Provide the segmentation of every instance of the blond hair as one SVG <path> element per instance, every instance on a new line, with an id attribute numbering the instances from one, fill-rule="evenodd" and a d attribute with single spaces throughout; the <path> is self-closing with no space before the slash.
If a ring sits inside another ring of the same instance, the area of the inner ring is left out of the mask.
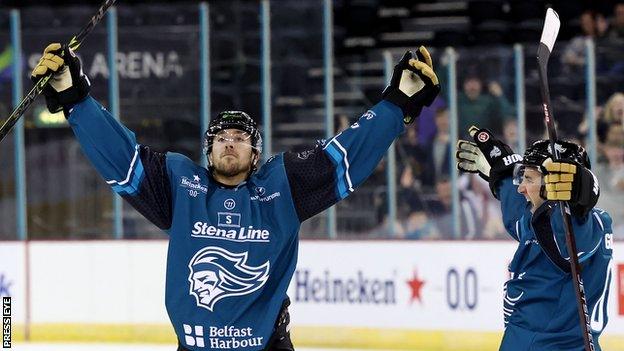
<path id="1" fill-rule="evenodd" d="M 604 120 L 608 123 L 617 122 L 624 123 L 624 121 L 617 121 L 617 115 L 614 110 L 616 105 L 620 103 L 624 105 L 624 93 L 618 92 L 612 95 L 607 101 L 605 105 L 604 112 Z"/>

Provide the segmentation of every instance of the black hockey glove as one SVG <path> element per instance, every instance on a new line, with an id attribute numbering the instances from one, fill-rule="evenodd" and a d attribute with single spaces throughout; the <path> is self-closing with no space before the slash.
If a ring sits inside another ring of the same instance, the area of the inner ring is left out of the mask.
<path id="1" fill-rule="evenodd" d="M 393 103 L 402 109 L 404 116 L 404 123 L 408 124 L 414 121 L 415 118 L 419 116 L 423 106 L 429 106 L 433 101 L 440 91 L 440 85 L 437 77 L 433 69 L 431 56 L 424 46 L 420 46 L 415 57 L 412 51 L 407 51 L 402 58 L 394 68 L 393 74 L 389 85 L 384 90 L 382 94 L 382 98 Z"/>
<path id="2" fill-rule="evenodd" d="M 43 77 L 50 72 L 54 72 L 52 77 L 44 89 L 43 93 L 46 99 L 46 103 L 49 111 L 53 113 L 63 110 L 66 117 L 68 117 L 69 113 L 68 109 L 85 98 L 90 93 L 90 82 L 82 70 L 80 60 L 67 45 L 62 46 L 58 43 L 54 43 L 47 46 L 41 58 L 31 73 L 31 79 L 36 83 Z"/>
<path id="3" fill-rule="evenodd" d="M 479 173 L 480 176 L 489 182 L 490 189 L 493 195 L 497 198 L 498 182 L 502 179 L 513 174 L 515 164 L 522 161 L 522 156 L 513 152 L 511 148 L 503 142 L 493 136 L 491 132 L 487 129 L 480 129 L 474 125 L 469 128 L 469 134 L 474 138 L 474 143 L 464 140 L 459 140 L 457 145 L 458 149 L 456 153 L 457 163 L 458 169 L 473 173 Z"/>
<path id="4" fill-rule="evenodd" d="M 548 200 L 565 201 L 569 201 L 571 211 L 575 216 L 584 217 L 597 203 L 600 193 L 599 185 L 597 179 L 591 171 L 579 163 L 571 160 L 558 159 L 554 161 L 550 158 L 544 161 L 542 165 L 546 172 L 544 179 L 546 197 Z"/>

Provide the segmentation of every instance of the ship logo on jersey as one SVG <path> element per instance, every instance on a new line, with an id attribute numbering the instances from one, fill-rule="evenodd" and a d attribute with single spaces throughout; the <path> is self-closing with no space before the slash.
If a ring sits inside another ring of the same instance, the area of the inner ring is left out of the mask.
<path id="1" fill-rule="evenodd" d="M 230 297 L 247 295 L 261 288 L 266 282 L 268 278 L 270 265 L 269 261 L 257 267 L 247 265 L 248 253 L 232 253 L 222 248 L 210 246 L 198 251 L 189 262 L 190 273 L 188 279 L 190 286 L 189 294 L 196 298 L 196 305 L 212 312 L 216 303 L 222 299 Z"/>

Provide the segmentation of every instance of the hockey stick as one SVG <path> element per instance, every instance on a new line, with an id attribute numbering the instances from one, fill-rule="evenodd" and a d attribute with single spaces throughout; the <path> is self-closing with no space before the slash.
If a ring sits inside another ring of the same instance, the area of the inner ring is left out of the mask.
<path id="1" fill-rule="evenodd" d="M 9 117 L 0 128 L 0 143 L 12 129 L 15 124 L 24 113 L 41 93 L 51 77 L 52 73 L 49 74 L 41 78 L 13 111 Z M 78 34 L 71 39 L 68 45 L 71 50 L 77 50 L 80 46 L 83 40 L 90 34 L 93 29 L 101 20 L 108 9 L 110 7 L 117 1 L 115 0 L 105 0 L 96 13 L 90 20 L 81 30 Z M 14 64 L 19 64 L 19 62 L 14 62 Z"/>
<path id="2" fill-rule="evenodd" d="M 559 31 L 560 25 L 560 21 L 557 13 L 551 7 L 547 11 L 544 26 L 537 53 L 538 69 L 545 121 L 550 142 L 551 152 L 555 159 L 559 158 L 559 150 L 554 146 L 557 139 L 557 132 L 552 111 L 547 76 L 547 64 Z M 583 282 L 581 275 L 581 268 L 579 263 L 574 234 L 572 228 L 570 210 L 569 204 L 565 201 L 559 201 L 559 204 L 564 224 L 567 250 L 570 256 L 570 263 L 573 283 L 575 290 L 577 301 L 578 312 L 584 341 L 584 347 L 586 351 L 594 351 L 595 349 L 589 321 L 589 316 Z"/>

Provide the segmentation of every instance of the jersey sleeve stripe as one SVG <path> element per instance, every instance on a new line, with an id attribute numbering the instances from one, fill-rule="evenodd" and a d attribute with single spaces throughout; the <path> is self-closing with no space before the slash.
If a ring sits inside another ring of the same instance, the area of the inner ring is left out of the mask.
<path id="1" fill-rule="evenodd" d="M 122 185 L 121 183 L 115 184 L 111 184 L 113 190 L 117 193 L 121 195 L 133 195 L 137 193 L 142 179 L 145 173 L 143 165 L 140 158 L 136 164 L 135 170 L 133 173 L 132 180 L 129 184 L 125 183 Z"/>
<path id="2" fill-rule="evenodd" d="M 520 222 L 518 219 L 515 224 L 515 238 L 518 242 L 520 239 Z M 514 233 L 512 232 L 511 234 L 513 235 Z"/>
<path id="3" fill-rule="evenodd" d="M 602 237 L 601 239 L 597 244 L 590 252 L 584 253 L 579 253 L 579 263 L 582 263 L 592 256 L 596 251 L 598 249 L 602 242 Z"/>
<path id="4" fill-rule="evenodd" d="M 348 154 L 345 148 L 340 143 L 336 138 L 334 138 L 333 143 L 341 150 L 344 155 L 344 162 L 346 169 L 345 174 L 345 178 L 347 182 L 349 192 L 353 192 L 354 191 L 353 186 L 351 179 L 349 170 L 350 166 L 348 158 Z"/>
<path id="5" fill-rule="evenodd" d="M 123 181 L 110 180 L 106 180 L 107 184 L 114 185 L 114 184 L 118 185 L 123 186 L 129 181 L 136 162 L 138 160 L 140 161 L 139 156 L 138 158 L 139 152 L 139 144 L 135 145 L 135 151 L 129 168 L 126 177 Z"/>
<path id="6" fill-rule="evenodd" d="M 596 218 L 600 226 L 602 231 L 604 231 L 604 225 L 602 220 L 599 215 L 595 212 L 593 212 L 594 217 Z"/>
<path id="7" fill-rule="evenodd" d="M 330 158 L 336 167 L 336 173 L 338 192 L 340 199 L 342 199 L 348 196 L 349 192 L 347 189 L 347 182 L 346 177 L 348 177 L 348 161 L 346 164 L 346 169 L 345 167 L 345 163 L 342 162 L 346 160 L 346 152 L 344 157 L 340 152 L 333 144 L 329 143 L 325 149 L 330 156 Z M 349 190 L 353 191 L 351 187 Z"/>
<path id="8" fill-rule="evenodd" d="M 605 277 L 605 283 L 602 292 L 591 313 L 591 325 L 592 331 L 598 333 L 602 331 L 605 327 L 607 323 L 608 317 L 608 287 L 610 286 L 612 278 L 612 265 L 613 261 L 610 259 L 607 265 L 607 273 Z"/>

